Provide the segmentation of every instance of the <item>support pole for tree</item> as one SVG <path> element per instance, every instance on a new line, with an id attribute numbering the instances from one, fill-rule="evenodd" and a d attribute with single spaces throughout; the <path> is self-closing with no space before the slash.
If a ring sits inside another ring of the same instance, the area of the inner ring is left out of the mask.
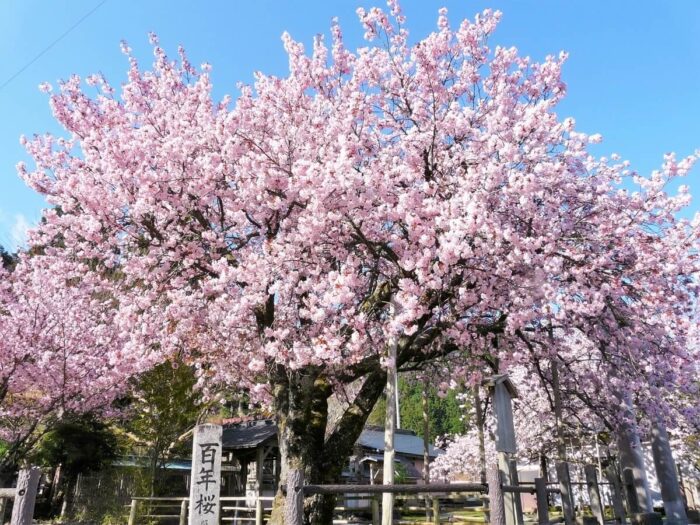
<path id="1" fill-rule="evenodd" d="M 592 465 L 585 465 L 584 470 L 589 498 L 592 513 L 600 525 L 604 525 L 604 511 L 603 507 L 598 483 L 596 466 Z"/>
<path id="2" fill-rule="evenodd" d="M 676 464 L 674 460 L 667 432 L 664 423 L 656 419 L 652 422 L 651 435 L 651 442 L 653 459 L 663 502 L 666 518 L 665 525 L 688 525 L 688 520 L 678 478 Z"/>
<path id="3" fill-rule="evenodd" d="M 387 371 L 386 396 L 386 409 L 384 451 L 383 476 L 383 485 L 390 485 L 394 483 L 394 461 L 395 457 L 394 444 L 394 438 L 396 427 L 396 395 L 397 397 L 395 376 L 397 367 L 397 346 L 395 341 L 389 342 L 389 365 Z M 393 513 L 394 497 L 393 493 L 384 493 L 382 496 L 382 525 L 392 525 L 393 521 Z"/>
<path id="4" fill-rule="evenodd" d="M 430 435 L 429 412 L 429 399 L 428 397 L 429 383 L 427 375 L 423 379 L 422 404 L 423 420 L 423 480 L 425 484 L 430 484 L 430 460 L 429 449 Z M 430 497 L 426 494 L 424 498 L 426 518 L 426 522 L 428 522 L 430 517 Z"/>
<path id="5" fill-rule="evenodd" d="M 16 491 L 10 525 L 31 525 L 33 517 L 35 503 L 38 485 L 41 474 L 41 470 L 37 467 L 32 467 L 20 470 L 18 477 Z"/>

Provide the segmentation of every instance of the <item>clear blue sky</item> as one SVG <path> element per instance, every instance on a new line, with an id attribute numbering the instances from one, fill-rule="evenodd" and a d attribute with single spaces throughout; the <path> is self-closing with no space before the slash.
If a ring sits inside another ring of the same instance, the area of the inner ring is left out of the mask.
<path id="1" fill-rule="evenodd" d="M 562 116 L 573 116 L 583 131 L 603 134 L 605 141 L 596 151 L 604 155 L 615 151 L 630 160 L 636 169 L 645 174 L 660 164 L 663 153 L 673 151 L 686 156 L 700 146 L 700 0 L 659 2 L 654 0 L 578 1 L 546 0 L 404 0 L 403 5 L 413 39 L 434 30 L 438 7 L 447 6 L 454 24 L 489 6 L 504 11 L 504 19 L 492 42 L 515 47 L 536 59 L 567 49 L 571 56 L 563 74 L 570 93 L 559 111 Z M 314 34 L 327 33 L 331 17 L 339 16 L 349 47 L 362 45 L 360 28 L 354 10 L 359 6 L 385 5 L 361 0 L 287 0 L 223 1 L 159 0 L 140 1 L 109 0 L 0 91 L 0 244 L 12 247 L 21 241 L 23 228 L 37 221 L 44 203 L 17 178 L 14 165 L 26 157 L 18 142 L 19 135 L 56 131 L 45 96 L 36 89 L 39 83 L 67 77 L 71 72 L 84 76 L 101 70 L 115 86 L 124 80 L 128 63 L 119 50 L 119 40 L 127 40 L 144 66 L 151 61 L 147 32 L 156 31 L 168 53 L 175 56 L 178 43 L 184 44 L 193 63 L 211 62 L 216 95 L 235 92 L 236 81 L 249 82 L 255 70 L 284 75 L 287 62 L 279 37 L 286 29 L 297 39 L 309 44 Z M 102 0 L 0 0 L 0 86 Z M 687 182 L 700 200 L 699 169 Z M 692 210 L 700 210 L 697 199 Z"/>

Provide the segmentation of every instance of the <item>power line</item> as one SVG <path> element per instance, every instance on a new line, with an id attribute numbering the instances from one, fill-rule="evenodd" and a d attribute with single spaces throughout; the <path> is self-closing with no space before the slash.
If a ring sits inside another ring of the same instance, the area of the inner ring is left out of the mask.
<path id="1" fill-rule="evenodd" d="M 85 20 L 101 7 L 108 0 L 102 0 L 92 9 L 85 14 L 58 37 L 49 44 L 33 58 L 11 76 L 6 81 L 0 85 L 0 91 L 13 81 L 17 77 L 33 64 L 76 28 Z"/>

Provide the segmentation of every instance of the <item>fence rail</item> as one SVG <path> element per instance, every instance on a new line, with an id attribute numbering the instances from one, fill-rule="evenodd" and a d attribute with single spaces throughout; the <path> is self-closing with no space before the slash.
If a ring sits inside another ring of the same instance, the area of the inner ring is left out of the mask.
<path id="1" fill-rule="evenodd" d="M 129 511 L 128 525 L 136 525 L 139 518 L 158 519 L 179 519 L 179 525 L 187 525 L 189 497 L 131 497 L 131 503 L 125 506 Z M 264 502 L 272 502 L 275 497 L 261 497 L 249 498 L 245 496 L 221 496 L 220 503 L 222 512 L 243 512 L 255 515 L 250 517 L 236 516 L 232 517 L 222 516 L 220 521 L 254 521 L 262 524 L 264 512 L 270 508 L 264 508 Z M 159 513 L 153 513 L 157 509 L 178 509 L 178 513 L 169 513 L 165 512 Z M 139 503 L 147 508 L 148 512 L 139 514 Z M 251 500 L 255 502 L 251 506 L 246 504 Z M 246 502 L 245 506 L 235 504 L 240 502 Z M 235 505 L 225 505 L 230 502 Z"/>
<path id="2" fill-rule="evenodd" d="M 486 493 L 488 489 L 485 484 L 470 484 L 457 483 L 453 484 L 402 485 L 398 484 L 392 485 L 303 485 L 303 491 L 305 495 L 320 494 L 330 495 L 335 494 L 377 494 L 390 493 L 395 494 L 399 493 L 404 494 L 424 494 L 450 492 L 451 493 Z M 287 488 L 283 485 L 283 493 L 286 494 Z"/>

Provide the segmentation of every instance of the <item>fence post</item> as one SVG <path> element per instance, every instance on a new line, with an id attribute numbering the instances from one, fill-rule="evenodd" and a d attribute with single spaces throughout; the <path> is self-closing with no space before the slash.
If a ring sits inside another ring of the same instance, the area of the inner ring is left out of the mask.
<path id="1" fill-rule="evenodd" d="M 137 512 L 137 508 L 138 500 L 132 498 L 130 512 L 128 523 L 128 525 L 135 525 Z"/>
<path id="2" fill-rule="evenodd" d="M 288 472 L 287 479 L 287 492 L 285 506 L 285 525 L 301 525 L 303 522 L 303 510 L 304 496 L 303 492 L 304 478 L 303 471 L 298 469 L 293 469 Z"/>
<path id="3" fill-rule="evenodd" d="M 11 525 L 30 525 L 32 522 L 37 490 L 41 472 L 38 467 L 31 467 L 27 469 L 20 470 L 18 477 L 15 497 L 11 519 Z"/>
<path id="4" fill-rule="evenodd" d="M 606 477 L 608 480 L 611 492 L 611 496 L 615 517 L 621 525 L 625 525 L 626 521 L 621 489 L 620 482 L 616 469 L 612 466 L 609 466 L 605 471 Z"/>
<path id="5" fill-rule="evenodd" d="M 372 524 L 373 525 L 380 525 L 381 520 L 380 515 L 379 501 L 377 495 L 372 495 L 371 500 Z"/>
<path id="6" fill-rule="evenodd" d="M 558 462 L 556 465 L 557 476 L 559 484 L 562 506 L 563 515 L 566 525 L 573 525 L 575 518 L 573 503 L 573 497 L 570 478 L 569 467 L 568 462 Z"/>
<path id="7" fill-rule="evenodd" d="M 501 485 L 500 472 L 498 467 L 491 467 L 487 473 L 490 516 L 490 525 L 505 525 L 505 512 L 503 494 Z"/>
<path id="8" fill-rule="evenodd" d="M 549 525 L 548 503 L 546 478 L 535 478 L 536 500 L 537 505 L 538 525 Z"/>
<path id="9" fill-rule="evenodd" d="M 438 497 L 433 497 L 432 500 L 432 521 L 434 525 L 439 525 L 440 523 L 440 502 Z"/>
<path id="10" fill-rule="evenodd" d="M 604 511 L 600 494 L 597 476 L 596 467 L 593 465 L 584 465 L 584 470 L 591 508 L 592 513 L 598 521 L 599 525 L 604 525 Z"/>
<path id="11" fill-rule="evenodd" d="M 187 506 L 188 500 L 184 499 L 181 503 L 179 525 L 187 525 L 187 515 L 188 517 Z"/>
<path id="12" fill-rule="evenodd" d="M 255 521 L 256 525 L 263 525 L 263 502 L 262 502 L 260 493 L 256 496 L 256 500 Z"/>
<path id="13" fill-rule="evenodd" d="M 524 521 L 522 507 L 522 501 L 520 493 L 513 493 L 513 506 L 515 513 L 515 517 L 517 525 L 524 525 Z M 519 483 L 519 478 L 517 468 L 517 463 L 515 459 L 509 459 L 508 463 L 509 469 L 509 480 L 511 485 L 517 486 Z"/>

